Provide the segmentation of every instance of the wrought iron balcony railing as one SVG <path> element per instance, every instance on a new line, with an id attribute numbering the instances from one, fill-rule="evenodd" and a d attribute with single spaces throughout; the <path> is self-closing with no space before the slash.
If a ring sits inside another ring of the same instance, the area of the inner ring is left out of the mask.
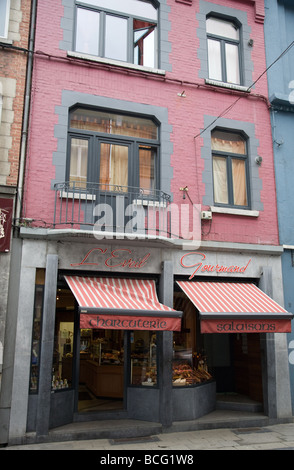
<path id="1" fill-rule="evenodd" d="M 148 190 L 140 188 L 114 185 L 91 183 L 80 184 L 73 182 L 55 183 L 54 228 L 60 228 L 93 229 L 103 237 L 103 232 L 112 232 L 130 234 L 134 236 L 145 235 L 161 236 L 171 238 L 171 231 L 170 196 L 161 190 Z"/>

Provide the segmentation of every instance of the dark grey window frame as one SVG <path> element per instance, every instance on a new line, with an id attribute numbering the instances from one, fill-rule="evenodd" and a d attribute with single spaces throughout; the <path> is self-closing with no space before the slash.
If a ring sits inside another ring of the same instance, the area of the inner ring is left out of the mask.
<path id="1" fill-rule="evenodd" d="M 73 51 L 84 53 L 76 49 L 77 12 L 78 8 L 100 13 L 99 43 L 99 52 L 97 57 L 113 60 L 120 60 L 118 59 L 108 58 L 105 54 L 105 30 L 106 16 L 108 15 L 120 18 L 126 19 L 128 24 L 127 39 L 127 58 L 126 63 L 134 64 L 134 43 L 133 38 L 134 34 L 133 29 L 133 20 L 138 19 L 144 21 L 151 21 L 149 18 L 144 17 L 140 17 L 137 15 L 128 15 L 119 11 L 108 10 L 107 8 L 96 7 L 76 0 L 75 4 L 74 25 Z M 159 11 L 157 17 L 157 21 L 153 20 L 152 21 L 156 25 L 157 31 L 157 51 L 154 51 L 154 68 L 157 68 L 159 63 L 159 52 L 158 48 L 159 40 Z M 157 10 L 159 10 L 159 5 L 157 1 L 152 1 L 152 3 Z"/>
<path id="2" fill-rule="evenodd" d="M 210 18 L 221 20 L 225 22 L 229 22 L 235 25 L 239 32 L 239 40 L 235 40 L 224 36 L 220 36 L 212 34 L 207 32 L 207 40 L 210 39 L 220 42 L 221 60 L 221 64 L 222 82 L 227 84 L 227 74 L 225 45 L 230 44 L 237 45 L 238 47 L 239 71 L 240 83 L 234 85 L 238 85 L 242 86 L 244 82 L 243 74 L 242 57 L 242 46 L 241 48 L 242 40 L 242 26 L 239 21 L 235 18 L 228 17 L 222 15 L 210 14 L 206 16 L 206 20 Z M 208 75 L 208 79 L 216 80 L 214 79 Z"/>
<path id="3" fill-rule="evenodd" d="M 212 132 L 218 130 L 224 132 L 233 133 L 241 136 L 245 140 L 246 144 L 246 155 L 241 154 L 224 152 L 215 150 L 212 150 L 212 156 L 211 160 L 213 166 L 213 156 L 225 157 L 226 159 L 227 178 L 228 188 L 228 204 L 220 203 L 215 202 L 214 195 L 214 184 L 213 187 L 213 194 L 214 206 L 219 207 L 231 208 L 240 209 L 251 209 L 250 186 L 249 161 L 248 150 L 248 137 L 242 132 L 229 129 L 215 128 Z M 232 165 L 232 160 L 235 159 L 245 161 L 246 190 L 247 192 L 247 205 L 238 205 L 234 204 L 233 184 Z M 212 169 L 212 175 L 213 173 L 213 167 Z"/>
<path id="4" fill-rule="evenodd" d="M 155 190 L 160 190 L 160 125 L 157 120 L 151 116 L 141 115 L 137 117 L 152 119 L 158 128 L 158 139 L 146 139 L 115 134 L 102 133 L 81 129 L 70 128 L 70 115 L 72 111 L 77 108 L 90 109 L 89 107 L 77 105 L 69 110 L 68 125 L 68 137 L 66 167 L 66 181 L 69 181 L 70 177 L 71 145 L 71 139 L 76 138 L 83 139 L 88 141 L 87 183 L 99 183 L 100 167 L 100 143 L 108 143 L 125 145 L 129 147 L 128 176 L 128 187 L 139 188 L 139 149 L 140 145 L 146 145 L 151 147 L 156 150 L 155 177 Z M 112 113 L 123 114 L 127 116 L 137 116 L 132 113 L 123 113 L 120 111 L 99 108 L 99 111 L 111 112 Z"/>

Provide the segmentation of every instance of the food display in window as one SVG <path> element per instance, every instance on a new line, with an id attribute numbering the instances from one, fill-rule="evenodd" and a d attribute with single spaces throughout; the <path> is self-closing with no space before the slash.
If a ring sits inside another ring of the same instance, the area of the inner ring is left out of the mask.
<path id="1" fill-rule="evenodd" d="M 111 351 L 107 351 L 102 353 L 101 356 L 101 364 L 114 364 L 118 365 L 123 363 L 122 351 L 112 350 Z"/>
<path id="2" fill-rule="evenodd" d="M 173 366 L 173 385 L 178 386 L 193 385 L 202 383 L 211 380 L 212 378 L 211 374 L 207 371 L 206 357 L 196 352 L 192 354 L 192 361 L 174 361 Z"/>
<path id="3" fill-rule="evenodd" d="M 189 364 L 175 364 L 173 367 L 173 385 L 180 386 L 187 385 L 192 385 L 202 383 L 212 379 L 211 374 L 203 369 L 199 369 L 192 368 Z"/>

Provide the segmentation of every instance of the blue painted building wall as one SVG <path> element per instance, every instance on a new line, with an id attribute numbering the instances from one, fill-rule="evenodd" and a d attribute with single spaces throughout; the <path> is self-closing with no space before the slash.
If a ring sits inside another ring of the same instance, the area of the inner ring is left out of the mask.
<path id="1" fill-rule="evenodd" d="M 280 244 L 284 246 L 284 253 L 282 257 L 282 264 L 285 308 L 294 314 L 294 44 L 294 0 L 265 0 L 265 39 L 267 67 L 271 66 L 268 72 L 268 78 L 269 96 L 271 104 L 271 118 L 276 178 L 276 183 Z M 288 334 L 289 362 L 292 405 L 294 411 L 294 321 L 292 327 L 292 333 Z M 271 65 L 279 56 L 280 60 Z M 280 56 L 285 51 L 284 56 Z"/>

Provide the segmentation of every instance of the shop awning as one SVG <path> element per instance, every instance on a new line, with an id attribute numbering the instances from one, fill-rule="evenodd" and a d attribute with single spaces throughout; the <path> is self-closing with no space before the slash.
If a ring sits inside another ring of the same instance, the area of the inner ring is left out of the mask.
<path id="1" fill-rule="evenodd" d="M 177 283 L 199 311 L 202 333 L 264 333 L 291 332 L 291 320 L 294 315 L 288 312 L 262 291 L 253 283 L 197 282 L 179 281 Z"/>
<path id="2" fill-rule="evenodd" d="M 179 331 L 181 328 L 181 322 L 182 312 L 178 312 L 167 306 L 160 303 L 157 298 L 155 281 L 143 279 L 133 279 L 72 276 L 64 276 L 79 305 L 80 317 L 80 328 L 87 328 L 118 329 L 130 330 Z"/>

